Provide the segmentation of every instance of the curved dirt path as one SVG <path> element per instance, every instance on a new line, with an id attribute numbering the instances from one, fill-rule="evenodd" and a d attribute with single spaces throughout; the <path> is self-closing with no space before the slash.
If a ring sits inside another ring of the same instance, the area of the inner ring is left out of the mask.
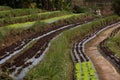
<path id="1" fill-rule="evenodd" d="M 85 51 L 86 53 L 90 58 L 94 64 L 95 67 L 98 73 L 100 80 L 120 80 L 120 74 L 119 74 L 111 63 L 107 61 L 108 60 L 104 58 L 99 51 L 97 47 L 98 47 L 99 43 L 101 42 L 109 36 L 112 31 L 120 26 L 120 23 L 119 25 L 112 27 L 106 30 L 105 30 L 98 35 L 93 39 L 86 44 L 85 47 Z"/>

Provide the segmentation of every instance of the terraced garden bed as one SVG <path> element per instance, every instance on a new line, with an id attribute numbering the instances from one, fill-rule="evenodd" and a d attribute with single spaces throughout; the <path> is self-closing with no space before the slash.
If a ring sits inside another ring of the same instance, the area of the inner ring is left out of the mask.
<path id="1" fill-rule="evenodd" d="M 93 15 L 89 14 L 91 15 L 85 14 L 70 14 L 72 15 L 67 15 L 53 18 L 45 20 L 38 22 L 40 21 L 36 22 L 30 22 L 18 24 L 10 25 L 5 27 L 1 27 L 0 29 L 1 35 L 1 41 L 3 41 L 2 44 L 4 44 L 4 46 L 1 45 L 3 49 L 5 46 L 6 46 L 16 42 L 18 40 L 25 39 L 23 38 L 29 37 L 34 34 L 38 33 L 38 35 L 40 35 L 39 33 L 45 34 L 44 33 L 56 28 L 58 28 L 58 27 L 66 25 L 70 23 L 75 23 L 75 21 L 80 21 L 84 18 L 83 22 L 87 19 L 87 15 L 88 15 L 88 19 L 91 19 Z M 72 19 L 73 17 L 73 21 Z M 58 21 L 60 22 L 57 22 Z M 55 23 L 52 23 L 53 22 Z M 53 24 L 50 24 L 51 23 Z M 25 34 L 26 33 L 28 34 Z M 4 38 L 4 41 L 3 40 Z"/>
<path id="2" fill-rule="evenodd" d="M 70 80 L 74 78 L 71 76 L 69 75 L 71 75 L 73 70 L 73 66 L 70 65 L 72 65 L 70 55 L 72 43 L 73 43 L 84 38 L 89 34 L 96 31 L 97 30 L 101 29 L 106 26 L 115 22 L 116 22 L 116 19 L 118 22 L 118 18 L 114 16 L 115 17 L 111 17 L 95 21 L 91 23 L 83 25 L 81 28 L 79 25 L 79 27 L 72 29 L 68 31 L 63 32 L 63 33 L 51 42 L 51 45 L 47 53 L 46 54 L 46 55 L 40 64 L 37 65 L 39 66 L 34 67 L 27 75 L 25 78 L 25 80 L 34 79 L 44 79 L 48 78 L 52 80 L 59 80 L 63 79 L 66 80 Z M 59 77 L 60 76 L 62 77 Z"/>
<path id="3" fill-rule="evenodd" d="M 30 80 L 34 79 L 41 80 L 45 79 L 54 80 L 71 80 L 75 78 L 77 80 L 85 80 L 89 79 L 94 80 L 98 80 L 97 72 L 96 71 L 90 59 L 86 54 L 84 51 L 84 45 L 86 41 L 89 37 L 94 36 L 97 32 L 98 31 L 104 28 L 108 25 L 110 25 L 119 21 L 120 21 L 120 18 L 116 15 L 108 17 L 102 19 L 98 19 L 95 15 L 88 13 L 86 13 L 76 14 L 64 11 L 56 11 L 48 12 L 43 10 L 37 9 L 7 9 L 3 11 L 1 6 L 0 9 L 0 69 L 4 72 L 9 74 L 9 75 L 15 79 L 19 79 L 20 80 L 24 78 L 24 80 Z M 74 67 L 71 60 L 71 56 L 70 54 L 72 48 L 72 57 L 74 57 L 73 61 L 74 63 Z M 75 72 L 75 77 L 71 76 L 73 75 L 73 69 Z M 57 37 L 55 36 L 60 35 Z"/>
<path id="4" fill-rule="evenodd" d="M 4 18 L 0 19 L 0 27 L 5 27 L 7 25 L 19 23 L 23 23 L 28 22 L 36 21 L 40 20 L 38 21 L 45 19 L 56 17 L 62 16 L 70 14 L 69 12 L 63 11 L 52 11 L 54 12 L 49 12 L 37 13 L 23 16 L 19 16 L 15 17 Z"/>
<path id="5" fill-rule="evenodd" d="M 119 40 L 115 38 L 115 35 L 119 36 L 119 34 L 116 34 L 119 32 L 120 28 L 118 28 L 116 29 L 112 32 L 110 36 L 101 42 L 99 47 L 103 54 L 105 58 L 106 58 L 115 66 L 118 71 L 120 71 L 120 63 L 119 50 L 117 47 L 119 43 L 117 44 L 117 41 L 119 42 Z M 112 40 L 116 40 L 116 41 L 114 41 Z"/>
<path id="6" fill-rule="evenodd" d="M 53 21 L 51 23 L 51 21 L 52 19 L 44 20 L 46 22 L 50 22 L 49 24 L 43 26 L 44 28 L 40 31 L 44 31 L 43 32 L 39 32 L 26 38 L 27 39 L 23 38 L 25 39 L 19 41 L 14 44 L 12 44 L 12 45 L 1 50 L 1 66 L 2 70 L 4 71 L 8 70 L 11 74 L 13 72 L 12 76 L 16 76 L 18 75 L 18 79 L 19 78 L 22 78 L 20 77 L 25 75 L 23 74 L 22 76 L 21 71 L 25 72 L 24 71 L 24 67 L 25 68 L 29 69 L 28 68 L 34 61 L 35 58 L 35 61 L 40 58 L 40 57 L 43 53 L 48 45 L 49 41 L 55 36 L 57 35 L 62 31 L 76 26 L 77 25 L 84 23 L 85 21 L 89 21 L 94 19 L 94 16 L 90 14 L 74 14 L 70 16 L 69 15 L 65 17 L 65 16 L 63 17 L 53 18 Z M 35 40 L 37 41 L 33 46 L 28 49 L 24 51 L 23 51 L 24 47 L 27 43 L 30 44 L 27 42 L 33 41 Z M 23 52 L 20 52 L 19 51 L 21 48 Z M 49 25 L 48 27 L 47 29 L 47 25 Z M 68 25 L 68 26 L 64 26 L 66 25 Z M 30 34 L 31 33 L 27 34 L 30 35 Z M 10 57 L 11 55 L 12 57 L 12 58 Z M 21 63 L 19 62 L 20 60 L 21 62 Z M 70 25 L 67 24 L 72 24 Z M 7 51 L 7 56 L 6 54 Z M 23 57 L 22 59 L 20 58 Z M 29 53 L 30 53 L 31 53 L 30 55 Z M 28 57 L 28 53 L 29 55 Z M 30 63 L 29 61 L 30 59 Z M 19 74 L 21 75 L 19 75 L 17 74 Z M 47 33 L 48 32 L 50 33 Z M 43 42 L 44 41 L 46 42 Z M 20 45 L 22 46 L 19 46 Z M 15 66 L 17 67 L 14 67 Z"/>

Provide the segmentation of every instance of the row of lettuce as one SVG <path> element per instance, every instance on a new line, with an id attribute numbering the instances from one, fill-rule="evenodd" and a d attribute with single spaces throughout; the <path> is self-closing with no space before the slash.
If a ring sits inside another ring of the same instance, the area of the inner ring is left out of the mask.
<path id="1" fill-rule="evenodd" d="M 96 76 L 96 71 L 93 67 L 92 63 L 89 61 L 87 62 L 77 63 L 75 64 L 76 76 L 76 80 L 98 80 L 98 78 Z"/>
<path id="2" fill-rule="evenodd" d="M 42 61 L 43 62 L 41 62 L 29 72 L 24 79 L 27 80 L 38 79 L 45 80 L 43 79 L 58 80 L 72 80 L 73 78 L 74 77 L 70 75 L 73 75 L 73 71 L 74 67 L 72 62 L 71 59 L 70 55 L 72 46 L 72 44 L 79 40 L 84 38 L 86 36 L 91 33 L 93 33 L 97 30 L 102 28 L 106 26 L 114 23 L 118 21 L 120 21 L 120 18 L 118 16 L 114 15 L 112 16 L 101 19 L 99 19 L 88 24 L 81 25 L 83 26 L 81 28 L 81 26 L 64 32 L 60 35 L 55 38 L 55 39 L 51 41 L 51 45 L 47 53 L 46 54 L 46 55 Z M 77 69 L 76 67 L 76 71 L 78 70 L 79 72 L 80 67 L 83 67 L 77 64 L 79 63 L 76 63 Z M 78 75 L 83 74 L 85 73 L 77 73 L 76 74 L 76 78 L 77 76 L 82 77 Z M 95 71 L 91 71 L 90 74 L 91 74 Z M 89 62 L 87 63 L 82 63 L 85 64 L 89 64 Z M 85 77 L 84 80 L 88 78 L 86 77 Z M 95 80 L 94 78 L 91 80 Z M 78 80 L 80 79 L 75 78 Z M 86 74 L 87 72 L 85 71 Z"/>

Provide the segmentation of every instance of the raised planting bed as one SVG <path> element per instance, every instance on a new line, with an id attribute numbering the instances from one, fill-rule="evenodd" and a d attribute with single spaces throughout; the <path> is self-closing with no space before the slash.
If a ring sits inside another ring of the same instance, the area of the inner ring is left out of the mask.
<path id="1" fill-rule="evenodd" d="M 82 64 L 83 62 L 86 62 L 89 61 L 89 58 L 85 54 L 84 46 L 89 41 L 94 38 L 96 35 L 102 31 L 108 28 L 113 26 L 119 24 L 119 23 L 118 23 L 108 26 L 105 24 L 105 26 L 102 27 L 102 28 L 100 28 L 98 30 L 93 33 L 90 33 L 90 34 L 86 35 L 86 37 L 84 39 L 79 42 L 79 41 L 73 45 L 73 48 L 72 48 L 72 58 L 73 58 L 73 61 L 74 63 L 81 63 Z M 111 56 L 110 54 L 111 54 L 110 52 L 107 52 L 107 55 Z M 78 75 L 76 74 L 76 79 L 80 78 L 80 77 L 78 77 Z M 89 79 L 89 77 L 86 77 L 86 79 L 85 80 L 88 80 Z M 107 51 L 104 46 L 103 50 L 106 50 Z M 98 79 L 98 77 L 96 76 L 96 79 Z M 86 72 L 87 72 L 87 68 L 86 68 Z M 84 80 L 82 78 L 80 80 Z M 119 65 L 119 63 L 117 63 Z M 98 23 L 97 23 L 98 24 Z M 95 25 L 95 24 L 94 24 Z M 100 26 L 100 25 L 99 25 Z M 105 42 L 105 41 L 104 42 Z M 113 56 L 112 56 L 113 57 Z M 84 72 L 83 72 L 84 73 Z M 87 73 L 86 73 L 87 74 Z M 87 76 L 87 75 L 86 75 Z"/>
<path id="2" fill-rule="evenodd" d="M 75 71 L 76 80 L 98 80 L 98 78 L 96 76 L 96 71 L 93 67 L 92 63 L 89 61 L 88 62 L 76 63 L 75 64 L 75 69 L 76 73 Z"/>
<path id="3" fill-rule="evenodd" d="M 7 25 L 19 23 L 22 23 L 36 21 L 50 18 L 57 17 L 70 14 L 69 12 L 63 11 L 53 11 L 51 12 L 47 12 L 39 13 L 28 15 L 23 16 L 13 17 L 4 18 L 0 19 L 0 27 L 5 27 Z"/>
<path id="4" fill-rule="evenodd" d="M 116 35 L 119 36 L 119 33 L 118 32 L 120 31 L 120 27 L 118 27 L 117 29 L 113 30 L 113 32 L 110 34 L 110 36 L 101 42 L 99 45 L 99 48 L 102 52 L 105 58 L 107 58 L 116 68 L 120 72 L 120 56 L 119 56 L 119 48 L 117 48 L 118 47 L 118 44 L 116 42 L 119 42 L 119 39 L 114 39 L 114 38 L 117 38 L 115 37 Z M 118 33 L 118 34 L 117 33 Z M 119 37 L 118 37 L 119 38 Z M 115 41 L 114 41 L 115 40 Z M 113 41 L 114 41 L 114 42 Z"/>

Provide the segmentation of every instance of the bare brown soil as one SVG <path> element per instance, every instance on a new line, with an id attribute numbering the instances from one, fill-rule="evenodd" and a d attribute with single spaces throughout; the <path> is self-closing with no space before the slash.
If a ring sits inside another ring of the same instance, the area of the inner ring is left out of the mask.
<path id="1" fill-rule="evenodd" d="M 97 48 L 100 43 L 101 42 L 109 36 L 112 31 L 120 26 L 120 25 L 116 25 L 118 26 L 115 26 L 106 30 L 102 32 L 96 37 L 85 45 L 85 49 L 86 53 L 90 58 L 94 64 L 95 67 L 98 73 L 100 80 L 120 80 L 120 75 L 116 70 L 112 64 L 106 59 L 102 56 L 98 49 L 99 48 Z"/>

